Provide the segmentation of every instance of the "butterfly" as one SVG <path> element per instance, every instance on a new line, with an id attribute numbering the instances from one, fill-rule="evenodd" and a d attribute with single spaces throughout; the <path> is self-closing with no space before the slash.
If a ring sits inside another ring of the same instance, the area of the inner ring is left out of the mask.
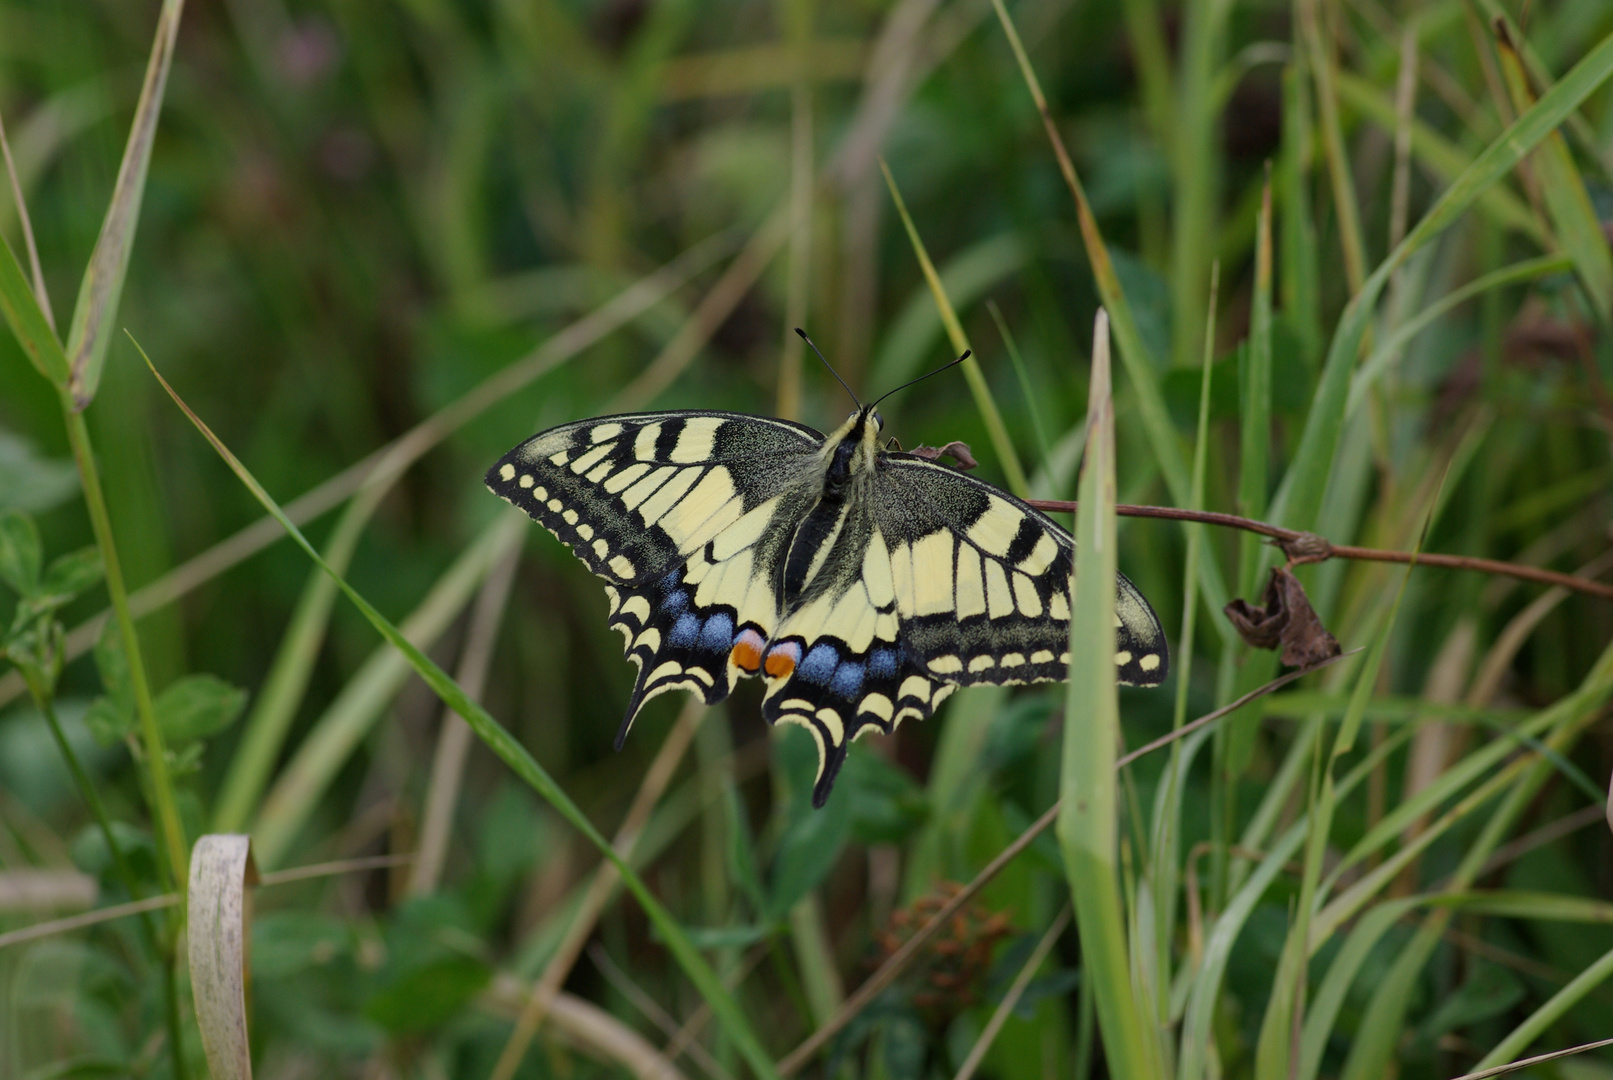
<path id="1" fill-rule="evenodd" d="M 485 474 L 488 488 L 538 521 L 606 582 L 611 626 L 621 632 L 638 674 L 616 742 L 619 750 L 645 701 L 668 690 L 690 690 L 709 704 L 724 700 L 742 677 L 760 675 L 767 683 L 761 711 L 769 723 L 794 722 L 813 734 L 820 754 L 812 804 L 824 805 L 852 740 L 873 729 L 888 734 L 906 719 L 924 720 L 959 686 L 1060 681 L 1067 678 L 1074 544 L 1071 535 L 1039 511 L 980 480 L 912 453 L 882 448 L 877 402 L 860 406 L 830 435 L 791 421 L 730 412 L 690 410 L 603 416 L 538 432 L 505 455 Z M 1170 665 L 1166 640 L 1152 607 L 1124 576 L 1117 576 L 1115 662 L 1120 683 L 1150 687 L 1163 681 Z"/>

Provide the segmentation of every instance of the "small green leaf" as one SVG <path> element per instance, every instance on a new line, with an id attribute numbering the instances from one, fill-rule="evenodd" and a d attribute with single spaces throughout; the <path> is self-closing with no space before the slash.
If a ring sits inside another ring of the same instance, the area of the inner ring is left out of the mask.
<path id="1" fill-rule="evenodd" d="M 37 590 L 42 562 L 41 545 L 35 525 L 29 516 L 19 511 L 0 511 L 0 580 L 20 595 L 30 596 Z"/>
<path id="2" fill-rule="evenodd" d="M 45 574 L 40 593 L 35 599 L 36 605 L 45 605 L 51 608 L 63 606 L 99 582 L 105 573 L 100 550 L 92 545 L 53 560 Z"/>
<path id="3" fill-rule="evenodd" d="M 77 470 L 72 461 L 41 457 L 30 441 L 0 427 L 0 507 L 38 513 L 53 508 L 71 497 L 78 487 Z"/>
<path id="4" fill-rule="evenodd" d="M 180 677 L 159 695 L 155 703 L 157 721 L 166 739 L 175 744 L 208 737 L 226 728 L 239 717 L 246 703 L 246 692 L 210 674 L 198 674 Z"/>
<path id="5" fill-rule="evenodd" d="M 100 746 L 109 747 L 119 743 L 135 730 L 135 715 L 131 709 L 125 709 L 107 695 L 95 699 L 85 714 L 85 722 L 92 736 Z"/>
<path id="6" fill-rule="evenodd" d="M 134 698 L 129 667 L 121 635 L 115 620 L 109 618 L 105 622 L 94 649 L 94 656 L 106 695 L 123 711 L 134 715 Z"/>
<path id="7" fill-rule="evenodd" d="M 277 979 L 289 977 L 309 968 L 323 965 L 349 954 L 353 946 L 353 934 L 341 920 L 311 912 L 285 911 L 266 914 L 254 920 L 251 932 L 252 972 L 257 979 Z"/>

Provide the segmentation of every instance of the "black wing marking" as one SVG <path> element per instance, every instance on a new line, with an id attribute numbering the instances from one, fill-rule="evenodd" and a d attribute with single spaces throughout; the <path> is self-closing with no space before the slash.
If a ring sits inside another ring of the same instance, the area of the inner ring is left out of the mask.
<path id="1" fill-rule="evenodd" d="M 595 418 L 541 432 L 504 456 L 486 475 L 489 488 L 539 521 L 607 582 L 612 626 L 624 634 L 626 654 L 639 672 L 618 739 L 619 746 L 644 702 L 668 689 L 689 689 L 711 704 L 724 698 L 745 670 L 736 661 L 735 645 L 749 646 L 739 657 L 758 656 L 777 618 L 772 571 L 797 521 L 810 504 L 822 435 L 801 425 L 738 414 L 710 412 L 668 412 Z"/>

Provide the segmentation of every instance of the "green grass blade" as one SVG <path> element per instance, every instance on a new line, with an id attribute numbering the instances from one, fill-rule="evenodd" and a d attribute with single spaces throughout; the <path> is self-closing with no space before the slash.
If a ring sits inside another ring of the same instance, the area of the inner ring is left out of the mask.
<path id="1" fill-rule="evenodd" d="M 1213 89 L 1223 59 L 1226 24 L 1233 6 L 1229 0 L 1190 0 L 1182 6 L 1177 95 L 1170 157 L 1173 175 L 1171 280 L 1173 328 L 1172 365 L 1189 368 L 1197 350 L 1199 328 L 1204 324 L 1207 292 L 1217 231 L 1222 169 L 1218 117 L 1221 108 Z"/>
<path id="2" fill-rule="evenodd" d="M 76 409 L 83 410 L 94 398 L 112 335 L 139 217 L 146 177 L 183 8 L 184 0 L 164 0 L 129 137 L 103 224 L 82 281 L 69 328 L 66 351 L 70 359 L 69 391 Z"/>
<path id="3" fill-rule="evenodd" d="M 1565 138 L 1555 130 L 1545 138 L 1531 159 L 1550 221 L 1564 250 L 1572 257 L 1578 277 L 1590 299 L 1592 310 L 1605 328 L 1613 323 L 1613 255 Z M 1533 93 L 1521 59 L 1505 34 L 1497 44 L 1503 74 L 1514 103 L 1520 111 L 1534 104 Z"/>
<path id="4" fill-rule="evenodd" d="M 1022 498 L 1030 496 L 1028 480 L 976 357 L 970 355 L 961 365 L 971 392 L 999 459 L 1009 490 Z M 973 352 L 970 345 L 907 209 L 888 166 L 881 157 L 880 163 L 885 179 L 956 353 Z"/>
<path id="5" fill-rule="evenodd" d="M 1413 116 L 1410 123 L 1412 155 L 1429 173 L 1451 183 L 1472 165 L 1472 156 L 1428 123 Z M 1393 98 L 1362 76 L 1342 71 L 1335 76 L 1340 99 L 1391 137 L 1399 122 Z M 1475 206 L 1500 227 L 1517 232 L 1539 243 L 1545 243 L 1539 220 L 1524 201 L 1505 185 L 1497 185 L 1484 192 Z"/>
<path id="6" fill-rule="evenodd" d="M 1029 374 L 1013 337 L 995 301 L 987 300 L 987 309 L 998 330 L 1010 359 L 1025 402 L 1025 408 L 1029 416 L 1043 468 L 1050 463 L 1052 456 L 1052 445 L 1048 437 L 1037 402 L 1038 398 L 1031 385 Z"/>
<path id="7" fill-rule="evenodd" d="M 1116 576 L 1114 417 L 1110 387 L 1107 319 L 1101 310 L 1097 319 L 1090 386 L 1087 449 L 1082 469 L 1076 526 L 1077 550 L 1076 586 L 1071 618 L 1070 675 L 1066 696 L 1060 808 L 1056 828 L 1075 905 L 1084 959 L 1083 974 L 1092 980 L 1100 1029 L 1111 1074 L 1119 1080 L 1140 1080 L 1163 1075 L 1159 1049 L 1146 1032 L 1133 985 L 1121 904 L 1118 859 L 1118 803 L 1115 764 L 1119 733 L 1119 712 L 1114 661 L 1114 583 Z"/>
<path id="8" fill-rule="evenodd" d="M 1613 950 L 1609 950 L 1583 971 L 1514 1029 L 1473 1066 L 1471 1071 L 1480 1071 L 1513 1060 L 1543 1034 L 1571 1008 L 1613 975 Z"/>
<path id="9" fill-rule="evenodd" d="M 779 1075 L 734 998 L 685 935 L 680 925 L 652 894 L 640 876 L 621 857 L 564 790 L 509 733 L 362 596 L 324 563 L 317 551 L 245 467 L 177 395 L 146 358 L 147 363 L 164 388 L 252 494 L 317 566 L 333 576 L 342 592 L 381 635 L 408 660 L 409 665 L 434 692 L 470 725 L 485 745 L 577 829 L 607 859 L 613 863 L 682 968 L 753 1071 L 765 1080 L 774 1080 Z"/>
<path id="10" fill-rule="evenodd" d="M 249 826 L 269 776 L 279 759 L 287 733 L 306 692 L 336 596 L 336 586 L 330 577 L 316 570 L 305 585 L 269 671 L 244 723 L 241 740 L 222 782 L 214 813 L 213 832 L 236 832 Z M 339 574 L 345 573 L 364 528 L 390 485 L 363 490 L 339 519 L 327 543 L 323 558 Z"/>
<path id="11" fill-rule="evenodd" d="M 374 651 L 315 722 L 265 798 L 252 828 L 256 858 L 264 869 L 276 868 L 287 854 L 294 839 L 338 775 L 408 679 L 411 669 L 404 656 L 384 645 Z M 489 571 L 523 540 L 525 522 L 520 515 L 501 514 L 465 549 L 400 626 L 400 632 L 419 648 L 428 648 L 454 623 Z"/>
<path id="12" fill-rule="evenodd" d="M 1102 304 L 1111 321 L 1111 329 L 1141 416 L 1144 430 L 1174 504 L 1186 505 L 1190 495 L 1189 471 L 1180 438 L 1170 418 L 1157 374 L 1157 362 L 1145 345 L 1082 184 L 1071 163 L 1016 28 L 1001 0 L 993 0 L 993 5 L 1016 58 L 1022 76 L 1041 116 L 1063 175 L 1075 201 L 1080 229 Z M 1207 604 L 1218 611 L 1231 599 L 1216 560 L 1205 560 L 1202 565 L 1204 591 Z M 1212 623 L 1228 647 L 1236 645 L 1236 632 L 1222 619 Z"/>
<path id="13" fill-rule="evenodd" d="M 1308 84 L 1302 56 L 1297 57 L 1283 72 L 1283 140 L 1276 175 L 1282 210 L 1281 246 L 1283 258 L 1278 261 L 1283 312 L 1298 337 L 1303 360 L 1308 367 L 1316 365 L 1322 350 L 1318 256 L 1318 243 L 1310 203 L 1309 166 L 1312 138 Z"/>
<path id="14" fill-rule="evenodd" d="M 1150 878 L 1156 896 L 1153 938 L 1157 952 L 1155 958 L 1155 985 L 1163 991 L 1171 986 L 1171 944 L 1174 934 L 1180 855 L 1180 831 L 1186 749 L 1179 740 L 1172 745 L 1169 760 L 1156 797 L 1151 852 L 1153 863 Z M 1175 653 L 1176 692 L 1172 730 L 1180 730 L 1186 721 L 1193 663 L 1201 563 L 1203 559 L 1204 525 L 1188 524 L 1184 573 L 1182 630 Z M 1212 270 L 1207 322 L 1203 344 L 1200 395 L 1192 472 L 1192 508 L 1202 510 L 1207 469 L 1216 310 L 1219 290 L 1219 263 Z M 1156 1005 L 1156 1021 L 1168 1022 L 1169 992 L 1162 992 Z"/>
<path id="15" fill-rule="evenodd" d="M 1551 254 L 1525 260 L 1482 276 L 1427 305 L 1387 334 L 1363 363 L 1351 383 L 1346 411 L 1349 416 L 1361 405 L 1370 389 L 1400 357 L 1402 349 L 1420 333 L 1452 310 L 1468 300 L 1496 289 L 1573 269 L 1573 260 L 1565 255 Z"/>
<path id="16" fill-rule="evenodd" d="M 58 389 L 64 390 L 70 377 L 70 368 L 61 345 L 54 333 L 22 268 L 8 242 L 0 235 L 0 309 L 24 353 L 36 369 Z"/>
<path id="17" fill-rule="evenodd" d="M 1336 330 L 1297 450 L 1274 505 L 1273 519 L 1291 528 L 1312 529 L 1326 493 L 1328 475 L 1344 419 L 1350 377 L 1377 300 L 1393 271 L 1458 219 L 1480 197 L 1519 164 L 1529 152 L 1613 74 L 1613 37 L 1611 33 L 1484 150 L 1444 193 L 1390 255 L 1380 265 L 1346 307 Z"/>
<path id="18" fill-rule="evenodd" d="M 874 393 L 884 392 L 920 374 L 926 361 L 933 364 L 940 338 L 947 330 L 929 282 L 912 290 L 882 338 L 864 384 Z M 955 253 L 937 269 L 943 292 L 955 306 L 966 307 L 1022 270 L 1032 255 L 1029 246 L 1018 234 L 1010 232 L 988 237 Z"/>
<path id="19" fill-rule="evenodd" d="M 1240 413 L 1240 437 L 1238 514 L 1260 520 L 1266 513 L 1270 467 L 1272 372 L 1272 215 L 1271 186 L 1268 178 L 1263 198 L 1257 236 L 1255 278 L 1248 343 L 1239 367 Z M 1255 534 L 1245 533 L 1240 537 L 1240 568 L 1237 582 L 1243 596 L 1255 595 L 1260 586 L 1258 576 L 1263 555 L 1262 546 Z"/>

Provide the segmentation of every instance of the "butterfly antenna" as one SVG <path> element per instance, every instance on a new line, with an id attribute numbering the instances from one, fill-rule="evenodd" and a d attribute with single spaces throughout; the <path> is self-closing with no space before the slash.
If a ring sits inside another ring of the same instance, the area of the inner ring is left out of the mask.
<path id="1" fill-rule="evenodd" d="M 871 409 L 886 398 L 899 391 L 947 370 L 961 363 L 972 355 L 972 350 L 967 350 L 956 359 L 936 369 L 900 385 L 882 395 L 869 406 Z"/>
<path id="2" fill-rule="evenodd" d="M 793 331 L 806 342 L 819 357 L 829 371 L 846 390 L 857 406 L 861 409 L 861 403 L 850 387 L 832 366 L 826 358 L 802 328 L 796 327 Z"/>

